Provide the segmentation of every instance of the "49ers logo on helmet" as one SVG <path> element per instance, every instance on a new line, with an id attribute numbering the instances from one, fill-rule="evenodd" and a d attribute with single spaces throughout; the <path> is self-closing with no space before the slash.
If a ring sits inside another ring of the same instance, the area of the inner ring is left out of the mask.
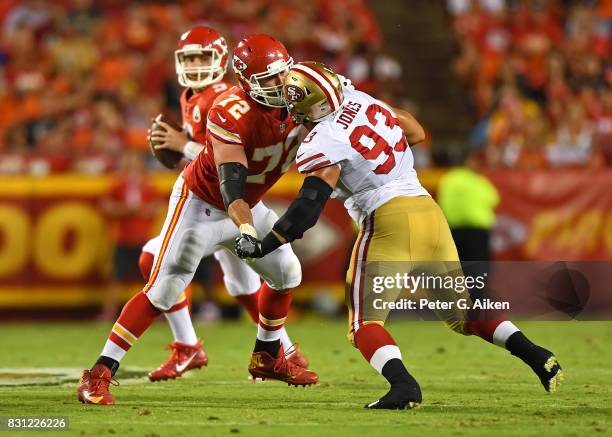
<path id="1" fill-rule="evenodd" d="M 286 99 L 292 102 L 298 102 L 302 101 L 305 97 L 305 93 L 304 92 L 300 87 L 293 85 L 288 85 L 284 87 L 284 91 L 285 97 Z"/>
<path id="2" fill-rule="evenodd" d="M 242 61 L 239 57 L 235 56 L 233 56 L 233 66 L 235 70 L 239 72 L 243 72 L 247 67 L 246 63 Z"/>

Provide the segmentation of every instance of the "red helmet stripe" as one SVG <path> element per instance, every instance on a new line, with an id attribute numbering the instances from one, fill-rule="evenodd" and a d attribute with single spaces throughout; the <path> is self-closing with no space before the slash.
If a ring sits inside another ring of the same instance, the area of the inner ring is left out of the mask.
<path id="1" fill-rule="evenodd" d="M 308 67 L 302 64 L 298 64 L 293 67 L 293 69 L 306 76 L 312 80 L 322 89 L 334 111 L 340 107 L 340 102 L 333 90 L 334 87 L 324 80 L 319 73 Z"/>
<path id="2" fill-rule="evenodd" d="M 324 73 L 315 65 L 308 65 L 308 67 L 317 72 L 330 86 L 333 90 L 339 102 L 341 99 L 340 93 L 338 90 Z"/>

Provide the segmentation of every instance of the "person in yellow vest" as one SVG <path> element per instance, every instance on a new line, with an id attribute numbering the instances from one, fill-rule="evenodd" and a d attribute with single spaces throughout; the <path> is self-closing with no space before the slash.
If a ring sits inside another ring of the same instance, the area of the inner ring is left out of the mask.
<path id="1" fill-rule="evenodd" d="M 489 261 L 491 257 L 491 232 L 495 222 L 495 209 L 499 202 L 499 193 L 493 184 L 484 176 L 476 172 L 468 166 L 459 166 L 451 169 L 440 180 L 438 191 L 438 202 L 445 215 L 458 251 L 459 257 L 462 261 Z"/>
<path id="2" fill-rule="evenodd" d="M 477 277 L 483 275 L 487 277 L 490 269 L 489 265 L 491 258 L 491 235 L 495 222 L 495 209 L 499 202 L 499 193 L 493 184 L 484 176 L 476 172 L 468 157 L 467 164 L 454 167 L 441 178 L 438 189 L 438 202 L 446 218 L 461 261 L 463 271 L 466 276 Z M 486 294 L 486 289 L 477 290 L 473 288 L 470 292 L 472 300 L 482 300 Z"/>

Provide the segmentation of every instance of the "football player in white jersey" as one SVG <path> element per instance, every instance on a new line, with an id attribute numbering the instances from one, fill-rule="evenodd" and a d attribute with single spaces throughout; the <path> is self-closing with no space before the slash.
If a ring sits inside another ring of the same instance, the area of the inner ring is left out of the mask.
<path id="1" fill-rule="evenodd" d="M 409 262 L 411 266 L 433 262 L 445 267 L 443 273 L 461 274 L 457 251 L 447 223 L 439 207 L 420 183 L 413 167 L 413 157 L 409 146 L 425 139 L 424 130 L 414 118 L 350 86 L 343 86 L 343 80 L 323 64 L 312 62 L 295 64 L 284 80 L 284 93 L 287 104 L 293 115 L 311 129 L 298 150 L 296 161 L 299 171 L 307 174 L 298 196 L 274 226 L 272 231 L 260 241 L 244 234 L 236 240 L 236 253 L 243 258 L 256 258 L 264 256 L 283 244 L 302 237 L 304 232 L 315 224 L 327 200 L 331 195 L 344 200 L 347 210 L 360 227 L 346 278 L 346 296 L 349 309 L 350 339 L 370 364 L 387 379 L 392 387 L 384 396 L 365 407 L 376 409 L 399 409 L 410 408 L 423 402 L 420 387 L 404 366 L 399 348 L 384 326 L 388 312 L 371 311 L 372 291 L 366 272 L 366 263 Z M 547 391 L 554 391 L 562 376 L 561 368 L 552 352 L 534 344 L 510 321 L 494 320 L 468 320 L 465 311 L 435 313 L 453 330 L 465 335 L 476 335 L 508 350 L 531 367 Z M 393 289 L 390 298 L 398 296 Z"/>

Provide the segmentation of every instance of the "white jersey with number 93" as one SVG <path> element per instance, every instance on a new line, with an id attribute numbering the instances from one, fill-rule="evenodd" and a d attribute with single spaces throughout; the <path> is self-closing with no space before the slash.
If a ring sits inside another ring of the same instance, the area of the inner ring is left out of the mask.
<path id="1" fill-rule="evenodd" d="M 349 88 L 344 88 L 344 108 L 331 118 L 318 123 L 301 144 L 297 153 L 296 162 L 300 173 L 309 173 L 327 166 L 338 164 L 341 169 L 340 178 L 333 197 L 343 199 L 351 217 L 358 223 L 378 207 L 397 196 L 416 196 L 429 195 L 420 183 L 413 167 L 413 156 L 396 115 L 387 105 L 365 93 Z"/>

